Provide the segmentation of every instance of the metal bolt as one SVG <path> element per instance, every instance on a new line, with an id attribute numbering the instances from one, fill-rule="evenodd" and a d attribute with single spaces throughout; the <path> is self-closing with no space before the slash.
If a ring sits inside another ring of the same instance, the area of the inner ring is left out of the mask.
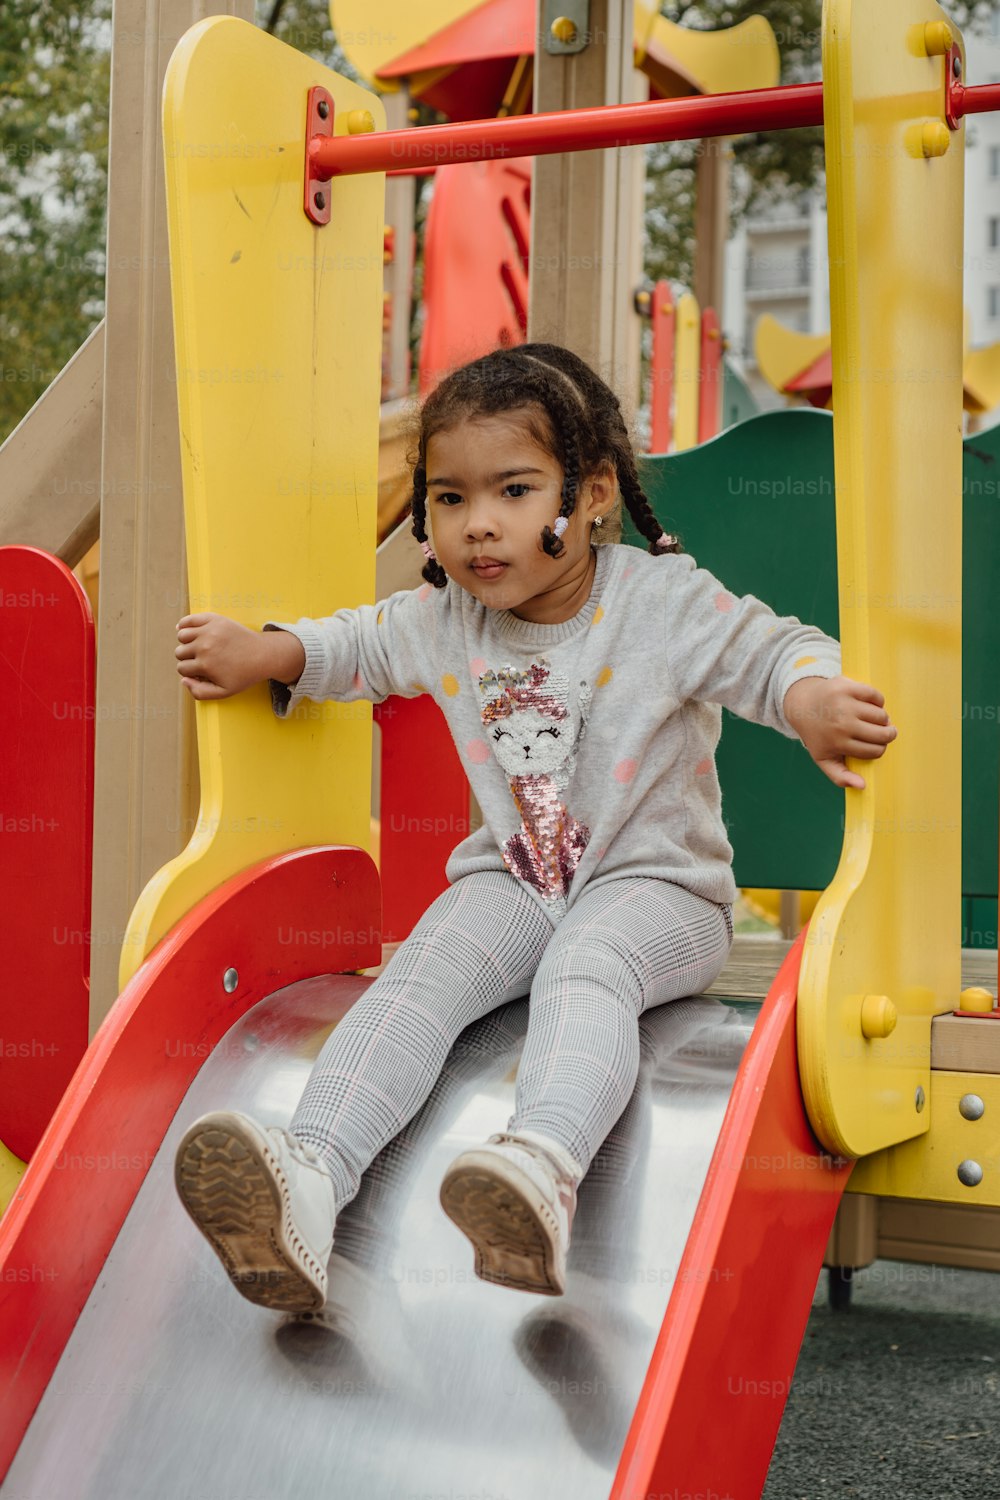
<path id="1" fill-rule="evenodd" d="M 979 1163 L 971 1159 L 967 1159 L 959 1164 L 957 1171 L 958 1178 L 966 1187 L 977 1187 L 983 1180 L 983 1170 Z"/>
<path id="2" fill-rule="evenodd" d="M 321 191 L 314 192 L 314 206 L 321 211 L 325 209 L 326 203 L 325 193 Z"/>
<path id="3" fill-rule="evenodd" d="M 922 1112 L 925 1106 L 926 1098 L 924 1090 L 922 1086 L 918 1086 L 915 1093 L 915 1108 L 918 1113 Z"/>
<path id="4" fill-rule="evenodd" d="M 970 1093 L 963 1096 L 959 1103 L 959 1112 L 966 1120 L 973 1121 L 979 1120 L 985 1112 L 985 1107 L 983 1099 L 974 1093 Z"/>
<path id="5" fill-rule="evenodd" d="M 227 993 L 231 993 L 235 991 L 239 981 L 238 972 L 235 968 L 231 967 L 225 971 L 223 978 L 223 985 Z"/>
<path id="6" fill-rule="evenodd" d="M 956 52 L 953 57 L 952 69 L 953 75 L 956 79 L 962 77 L 963 68 L 962 59 L 960 54 Z"/>
<path id="7" fill-rule="evenodd" d="M 317 105 L 317 114 L 324 120 L 328 118 L 329 114 L 329 101 L 321 99 Z"/>

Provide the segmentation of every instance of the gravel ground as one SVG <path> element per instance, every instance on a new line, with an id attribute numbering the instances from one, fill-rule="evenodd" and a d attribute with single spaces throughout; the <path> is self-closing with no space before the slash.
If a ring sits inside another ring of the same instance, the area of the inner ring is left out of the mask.
<path id="1" fill-rule="evenodd" d="M 851 1309 L 837 1314 L 827 1306 L 827 1275 L 822 1272 L 763 1495 L 765 1500 L 817 1500 L 821 1497 L 849 1496 L 872 1500 L 1000 1500 L 1000 1274 L 888 1261 L 879 1261 L 855 1274 Z"/>

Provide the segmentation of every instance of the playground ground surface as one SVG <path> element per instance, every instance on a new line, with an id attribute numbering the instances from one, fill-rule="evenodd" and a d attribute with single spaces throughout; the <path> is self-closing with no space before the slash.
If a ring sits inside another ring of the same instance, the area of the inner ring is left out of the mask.
<path id="1" fill-rule="evenodd" d="M 877 1500 L 996 1500 L 1000 1493 L 1000 1274 L 894 1261 L 879 1261 L 855 1273 L 852 1306 L 847 1312 L 833 1312 L 827 1305 L 827 1274 L 821 1274 L 762 1500 L 816 1500 L 830 1496 Z"/>

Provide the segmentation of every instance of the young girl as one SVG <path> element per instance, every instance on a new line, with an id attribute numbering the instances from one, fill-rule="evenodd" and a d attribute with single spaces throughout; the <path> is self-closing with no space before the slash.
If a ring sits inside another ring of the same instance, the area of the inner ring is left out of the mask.
<path id="1" fill-rule="evenodd" d="M 193 1123 L 178 1149 L 176 1179 L 182 1201 L 245 1298 L 287 1312 L 323 1307 L 336 1220 L 376 1156 L 423 1106 L 458 1035 L 477 1018 L 530 991 L 528 1029 L 507 1127 L 453 1161 L 440 1188 L 443 1209 L 472 1242 L 479 1278 L 526 1291 L 561 1295 L 579 1182 L 630 1098 L 639 1065 L 638 1017 L 649 1008 L 703 991 L 720 973 L 732 942 L 735 889 L 714 761 L 723 706 L 803 742 L 820 769 L 840 787 L 865 786 L 844 758 L 877 759 L 896 734 L 877 689 L 841 676 L 839 643 L 794 617 L 779 618 L 755 596 L 736 597 L 661 530 L 642 491 L 618 399 L 579 358 L 557 345 L 533 344 L 491 353 L 448 376 L 425 402 L 413 480 L 412 529 L 426 556 L 425 587 L 322 619 L 266 623 L 259 633 L 216 614 L 187 615 L 178 625 L 178 671 L 196 700 L 222 699 L 268 679 L 275 713 L 283 718 L 304 699 L 349 701 L 431 693 L 445 715 L 485 821 L 452 852 L 446 888 L 325 1044 L 287 1131 L 223 1110 Z M 649 544 L 649 555 L 618 542 L 621 498 Z"/>

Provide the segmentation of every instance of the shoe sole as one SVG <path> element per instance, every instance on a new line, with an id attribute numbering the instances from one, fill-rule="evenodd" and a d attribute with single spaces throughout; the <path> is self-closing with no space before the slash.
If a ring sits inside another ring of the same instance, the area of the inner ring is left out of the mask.
<path id="1" fill-rule="evenodd" d="M 555 1296 L 564 1294 L 566 1284 L 555 1259 L 558 1226 L 552 1210 L 529 1178 L 512 1164 L 499 1165 L 493 1153 L 471 1151 L 463 1154 L 446 1173 L 440 1189 L 440 1202 L 446 1214 L 469 1239 L 475 1250 L 475 1274 L 482 1280 L 517 1290 Z"/>
<path id="2" fill-rule="evenodd" d="M 222 1262 L 234 1286 L 244 1298 L 260 1306 L 286 1312 L 320 1311 L 326 1301 L 326 1271 L 301 1241 L 292 1223 L 286 1181 L 278 1162 L 259 1141 L 229 1116 L 221 1115 L 190 1128 L 179 1146 L 175 1164 L 175 1185 L 185 1209 Z"/>

